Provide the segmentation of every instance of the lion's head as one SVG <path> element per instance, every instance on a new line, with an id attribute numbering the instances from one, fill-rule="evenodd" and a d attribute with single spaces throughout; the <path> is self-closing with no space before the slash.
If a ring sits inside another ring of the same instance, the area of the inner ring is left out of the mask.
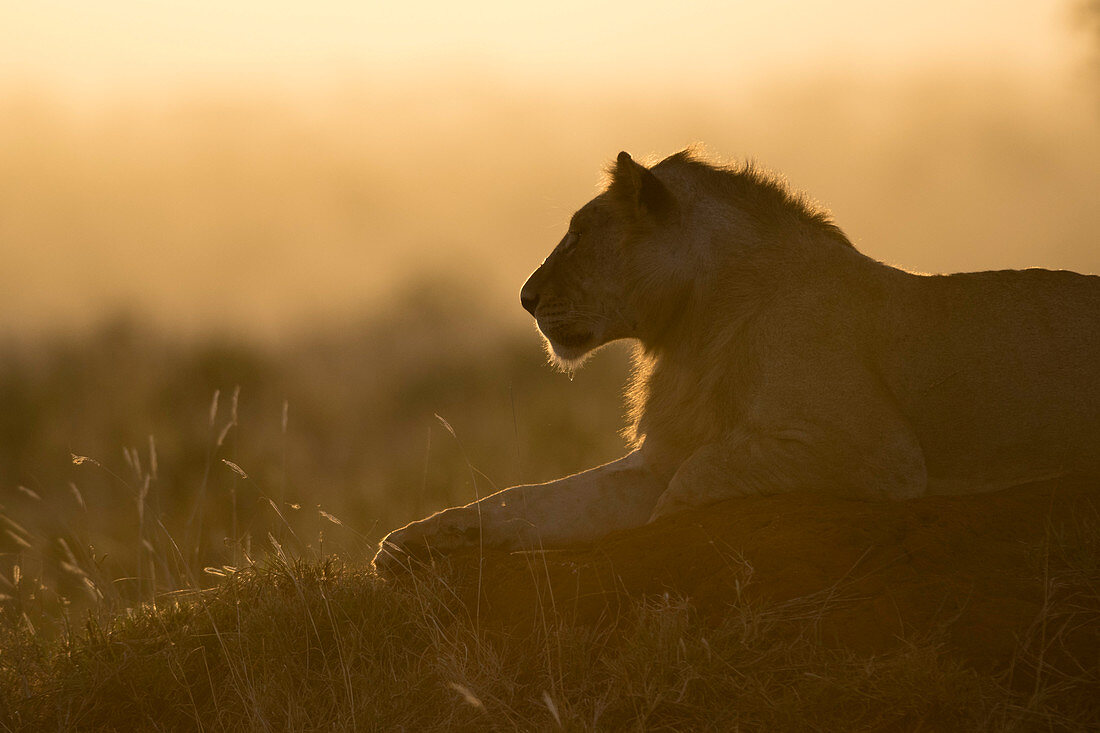
<path id="1" fill-rule="evenodd" d="M 562 368 L 573 369 L 598 347 L 618 339 L 641 337 L 640 326 L 654 322 L 647 312 L 657 305 L 670 305 L 669 301 L 682 286 L 663 261 L 674 254 L 675 233 L 680 221 L 680 206 L 669 187 L 653 171 L 637 163 L 624 151 L 612 166 L 608 188 L 572 215 L 567 233 L 539 268 L 530 277 L 521 290 L 521 305 L 534 316 L 553 360 Z"/>
<path id="2" fill-rule="evenodd" d="M 716 308 L 728 311 L 735 299 L 757 304 L 778 286 L 776 278 L 794 276 L 824 250 L 855 250 L 826 212 L 787 188 L 786 184 L 749 162 L 731 167 L 711 165 L 686 149 L 647 169 L 622 151 L 611 168 L 608 188 L 573 215 L 567 234 L 521 289 L 522 306 L 535 316 L 553 361 L 565 369 L 575 368 L 595 349 L 613 340 L 636 337 L 647 352 L 656 352 L 711 321 Z"/>

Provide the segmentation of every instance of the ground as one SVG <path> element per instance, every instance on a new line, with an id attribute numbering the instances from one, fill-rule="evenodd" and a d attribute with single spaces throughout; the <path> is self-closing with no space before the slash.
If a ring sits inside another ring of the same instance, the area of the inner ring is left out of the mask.
<path id="1" fill-rule="evenodd" d="M 916 637 L 937 636 L 952 655 L 980 670 L 1023 670 L 1039 663 L 1069 672 L 1078 665 L 1096 672 L 1100 654 L 1100 494 L 1095 481 L 1060 479 L 990 494 L 955 497 L 931 497 L 897 503 L 871 503 L 800 494 L 733 500 L 630 531 L 613 534 L 589 549 L 534 553 L 486 553 L 478 580 L 476 552 L 452 560 L 461 572 L 466 603 L 489 622 L 517 626 L 533 620 L 533 609 L 551 609 L 568 620 L 587 623 L 611 616 L 632 597 L 667 593 L 688 598 L 703 615 L 718 620 L 728 609 L 756 601 L 790 607 L 799 606 L 816 615 L 821 642 L 869 654 L 887 653 Z"/>
<path id="2" fill-rule="evenodd" d="M 380 579 L 361 558 L 294 558 L 276 544 L 274 554 L 238 571 L 227 570 L 211 588 L 167 595 L 150 604 L 67 617 L 63 634 L 51 639 L 10 607 L 0 617 L 0 730 L 168 730 L 261 731 L 456 730 L 1079 731 L 1100 729 L 1100 492 L 1095 481 L 1062 479 L 991 494 L 874 504 L 795 494 L 734 500 L 611 536 L 589 548 L 537 553 L 472 552 L 444 557 L 412 574 Z"/>

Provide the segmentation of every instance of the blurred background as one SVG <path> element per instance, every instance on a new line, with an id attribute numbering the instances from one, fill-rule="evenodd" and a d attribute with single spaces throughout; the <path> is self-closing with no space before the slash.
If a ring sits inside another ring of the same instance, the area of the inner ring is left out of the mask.
<path id="1" fill-rule="evenodd" d="M 659 3 L 369 2 L 45 0 L 0 8 L 0 580 L 0 596 L 13 596 L 13 574 L 42 579 L 30 603 L 127 602 L 198 584 L 273 549 L 365 556 L 384 531 L 445 506 L 515 483 L 545 480 L 616 457 L 623 450 L 620 387 L 629 373 L 625 350 L 612 348 L 570 380 L 548 368 L 532 325 L 518 304 L 517 289 L 560 237 L 571 212 L 597 192 L 601 171 L 620 149 L 654 160 L 696 143 L 718 159 L 755 158 L 830 209 L 857 247 L 877 259 L 923 273 L 1039 266 L 1100 273 L 1100 1 L 941 0 L 901 5 L 865 0 Z"/>

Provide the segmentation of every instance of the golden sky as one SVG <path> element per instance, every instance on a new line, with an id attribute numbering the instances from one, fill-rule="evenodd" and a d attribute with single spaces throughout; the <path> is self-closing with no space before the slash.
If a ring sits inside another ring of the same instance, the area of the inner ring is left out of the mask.
<path id="1" fill-rule="evenodd" d="M 795 75 L 829 65 L 879 77 L 933 64 L 980 64 L 1041 76 L 1065 65 L 1071 44 L 1067 43 L 1069 4 L 1039 0 L 927 0 L 915 4 L 873 0 L 773 0 L 757 2 L 707 0 L 612 2 L 578 0 L 532 3 L 511 0 L 382 2 L 375 0 L 36 0 L 4 3 L 0 11 L 0 76 L 11 83 L 32 79 L 93 93 L 134 85 L 164 89 L 178 84 L 267 80 L 293 84 L 325 83 L 341 77 L 386 77 L 408 70 L 426 72 L 462 65 L 525 81 L 606 82 L 643 88 L 657 82 L 700 86 L 749 82 L 776 74 Z"/>
<path id="2" fill-rule="evenodd" d="M 926 272 L 1040 266 L 1099 272 L 1100 121 L 1095 83 L 1084 72 L 1086 39 L 1072 27 L 1074 0 L 932 0 L 924 2 L 777 0 L 766 2 L 421 2 L 238 0 L 34 0 L 0 5 L 0 334 L 85 325 L 124 309 L 175 327 L 271 333 L 386 307 L 388 296 L 412 280 L 450 271 L 517 327 L 530 327 L 516 300 L 516 289 L 555 243 L 570 213 L 593 195 L 602 167 L 623 148 L 644 159 L 700 142 L 719 159 L 756 158 L 827 207 L 861 250 L 891 264 Z"/>

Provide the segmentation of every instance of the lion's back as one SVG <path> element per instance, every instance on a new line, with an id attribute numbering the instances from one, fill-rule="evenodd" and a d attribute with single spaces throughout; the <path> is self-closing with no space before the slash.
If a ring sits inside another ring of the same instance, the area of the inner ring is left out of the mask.
<path id="1" fill-rule="evenodd" d="M 1100 278 L 1064 271 L 1032 269 L 921 277 L 909 280 L 909 295 L 896 302 L 893 343 L 886 370 L 891 386 L 916 429 L 927 454 L 930 473 L 986 475 L 1023 470 L 1041 473 L 1066 469 L 1100 473 Z"/>

